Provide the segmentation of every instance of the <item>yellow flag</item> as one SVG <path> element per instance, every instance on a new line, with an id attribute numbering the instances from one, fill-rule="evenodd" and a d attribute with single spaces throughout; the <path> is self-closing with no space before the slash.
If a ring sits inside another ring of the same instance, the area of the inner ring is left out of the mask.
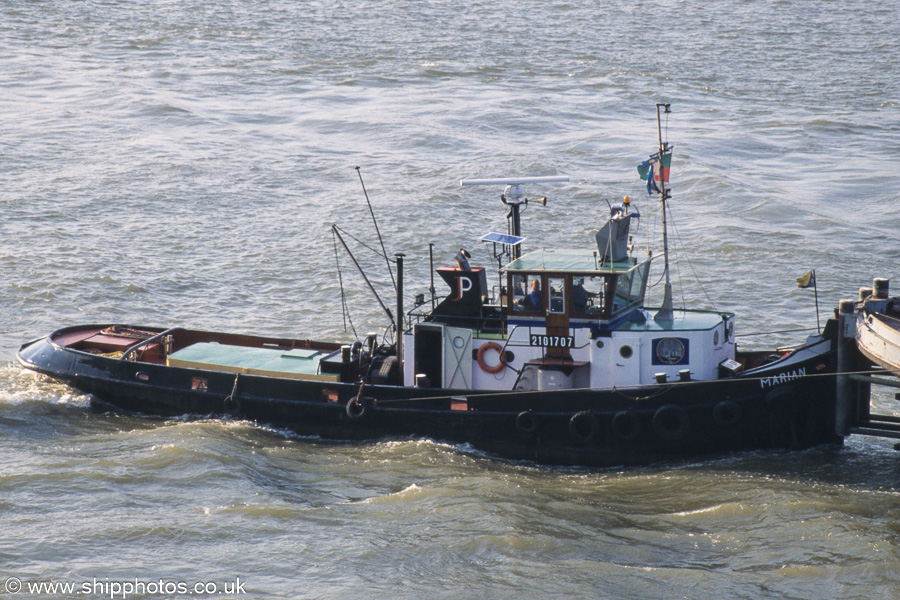
<path id="1" fill-rule="evenodd" d="M 815 270 L 810 270 L 809 272 L 800 278 L 797 279 L 797 284 L 799 288 L 807 288 L 816 286 Z"/>

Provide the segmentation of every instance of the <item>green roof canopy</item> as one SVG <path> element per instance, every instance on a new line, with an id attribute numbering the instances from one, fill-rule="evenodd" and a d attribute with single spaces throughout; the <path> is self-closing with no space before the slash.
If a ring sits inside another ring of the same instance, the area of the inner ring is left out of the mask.
<path id="1" fill-rule="evenodd" d="M 511 272 L 540 272 L 573 273 L 588 275 L 604 275 L 625 273 L 633 269 L 638 265 L 651 259 L 644 253 L 635 253 L 636 263 L 631 260 L 612 263 L 608 262 L 601 262 L 592 250 L 540 249 L 531 252 L 509 263 L 503 270 Z"/>

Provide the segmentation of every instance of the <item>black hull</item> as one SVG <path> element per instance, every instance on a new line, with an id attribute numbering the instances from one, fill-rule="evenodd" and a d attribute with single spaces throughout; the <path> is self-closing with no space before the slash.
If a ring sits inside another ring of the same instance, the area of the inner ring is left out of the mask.
<path id="1" fill-rule="evenodd" d="M 57 379 L 110 405 L 131 412 L 164 416 L 199 415 L 232 416 L 327 439 L 356 440 L 414 436 L 465 444 L 504 458 L 528 460 L 546 464 L 604 467 L 645 464 L 756 449 L 802 449 L 825 443 L 843 443 L 835 428 L 835 352 L 827 352 L 779 369 L 777 365 L 734 378 L 703 382 L 680 382 L 628 388 L 542 392 L 484 392 L 365 385 L 361 404 L 352 402 L 361 393 L 359 384 L 280 378 L 171 367 L 160 364 L 125 361 L 56 346 L 47 337 L 23 345 L 17 356 L 22 366 Z M 195 389 L 198 376 L 204 380 L 203 389 Z"/>

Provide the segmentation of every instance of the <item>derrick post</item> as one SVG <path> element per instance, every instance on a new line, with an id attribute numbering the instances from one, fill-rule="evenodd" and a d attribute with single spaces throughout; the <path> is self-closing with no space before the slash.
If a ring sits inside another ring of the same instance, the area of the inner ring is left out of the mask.
<path id="1" fill-rule="evenodd" d="M 396 352 L 401 374 L 403 373 L 403 337 L 405 329 L 403 299 L 404 287 L 403 276 L 403 260 L 405 255 L 402 253 L 395 254 L 397 270 L 397 303 L 396 308 L 397 312 L 396 335 Z"/>

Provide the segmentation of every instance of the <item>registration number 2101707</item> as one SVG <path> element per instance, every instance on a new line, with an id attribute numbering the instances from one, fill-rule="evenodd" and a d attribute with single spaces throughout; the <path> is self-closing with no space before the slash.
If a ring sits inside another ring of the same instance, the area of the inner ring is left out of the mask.
<path id="1" fill-rule="evenodd" d="M 549 347 L 570 348 L 574 347 L 574 336 L 558 336 L 552 335 L 530 334 L 530 346 L 536 346 Z"/>

